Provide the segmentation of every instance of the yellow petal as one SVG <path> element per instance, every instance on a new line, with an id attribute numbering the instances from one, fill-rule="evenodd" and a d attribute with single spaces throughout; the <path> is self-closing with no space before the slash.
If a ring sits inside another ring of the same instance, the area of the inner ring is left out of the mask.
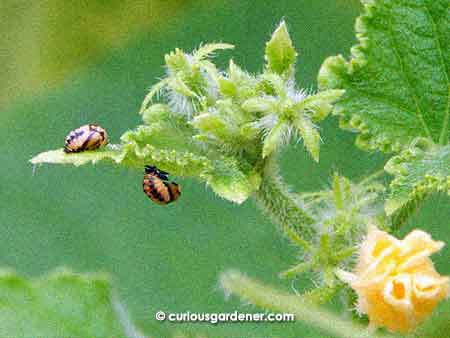
<path id="1" fill-rule="evenodd" d="M 425 232 L 415 229 L 402 240 L 397 239 L 387 233 L 372 226 L 360 247 L 359 258 L 354 272 L 338 271 L 337 274 L 339 278 L 350 285 L 356 292 L 358 296 L 357 310 L 369 316 L 371 327 L 385 327 L 391 331 L 406 332 L 412 330 L 422 321 L 429 316 L 440 301 L 450 295 L 449 277 L 442 277 L 435 269 L 433 263 L 429 257 L 444 246 L 443 242 L 435 241 Z"/>

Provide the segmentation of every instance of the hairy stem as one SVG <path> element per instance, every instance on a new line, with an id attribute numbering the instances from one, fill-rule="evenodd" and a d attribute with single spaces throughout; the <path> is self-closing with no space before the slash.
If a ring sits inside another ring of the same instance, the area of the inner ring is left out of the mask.
<path id="1" fill-rule="evenodd" d="M 336 336 L 346 338 L 386 338 L 391 336 L 377 334 L 360 325 L 357 325 L 336 315 L 329 311 L 320 308 L 310 302 L 304 300 L 300 297 L 292 295 L 288 293 L 276 290 L 251 279 L 236 271 L 228 271 L 221 275 L 220 282 L 226 293 L 237 295 L 245 301 L 265 309 L 273 311 L 280 311 L 294 314 L 296 320 L 304 322 Z"/>
<path id="2" fill-rule="evenodd" d="M 293 242 L 301 246 L 305 249 L 309 248 L 308 240 L 312 237 L 314 230 L 313 228 L 314 220 L 304 209 L 295 194 L 289 192 L 287 185 L 283 181 L 279 174 L 278 165 L 274 156 L 271 156 L 265 160 L 263 171 L 262 180 L 260 188 L 256 193 L 256 198 L 261 207 Z"/>
<path id="3" fill-rule="evenodd" d="M 382 176 L 386 174 L 386 172 L 384 169 L 384 168 L 377 171 L 366 177 L 359 182 L 360 185 L 363 185 L 368 183 L 374 180 L 378 179 Z"/>
<path id="4" fill-rule="evenodd" d="M 122 326 L 124 333 L 127 338 L 150 338 L 149 336 L 145 336 L 136 328 L 132 322 L 128 311 L 124 304 L 119 301 L 117 296 L 115 294 L 112 298 L 112 302 L 115 311 Z"/>

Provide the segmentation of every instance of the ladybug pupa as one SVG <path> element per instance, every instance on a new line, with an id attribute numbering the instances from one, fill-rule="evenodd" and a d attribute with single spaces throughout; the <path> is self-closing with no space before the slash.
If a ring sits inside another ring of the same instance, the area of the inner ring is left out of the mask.
<path id="1" fill-rule="evenodd" d="M 106 130 L 98 125 L 94 124 L 88 124 L 80 127 L 76 129 L 71 131 L 67 136 L 65 140 L 64 153 L 76 153 L 85 151 L 90 150 L 94 150 L 104 146 L 108 143 L 108 136 Z"/>
<path id="2" fill-rule="evenodd" d="M 154 166 L 145 166 L 145 170 L 143 182 L 143 190 L 146 195 L 154 202 L 161 205 L 166 205 L 177 200 L 181 194 L 181 187 L 175 182 L 169 181 L 167 172 L 160 170 Z"/>

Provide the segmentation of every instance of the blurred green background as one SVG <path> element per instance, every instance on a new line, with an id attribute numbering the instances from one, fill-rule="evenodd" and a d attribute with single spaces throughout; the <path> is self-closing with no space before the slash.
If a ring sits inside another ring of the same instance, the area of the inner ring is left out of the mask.
<path id="1" fill-rule="evenodd" d="M 160 323 L 153 319 L 156 310 L 201 312 L 248 311 L 255 309 L 235 299 L 226 300 L 217 283 L 218 274 L 229 268 L 236 268 L 264 281 L 286 289 L 301 290 L 310 283 L 307 279 L 293 283 L 279 280 L 276 274 L 295 262 L 297 253 L 251 201 L 238 206 L 217 197 L 204 185 L 192 180 L 178 179 L 183 186 L 183 196 L 177 203 L 163 208 L 151 203 L 141 190 L 141 172 L 102 165 L 81 167 L 41 166 L 33 177 L 28 159 L 41 151 L 61 147 L 66 133 L 84 123 L 96 122 L 107 128 L 113 144 L 124 131 L 140 123 L 138 108 L 147 90 L 163 73 L 164 54 L 178 47 L 189 51 L 203 42 L 228 42 L 236 45 L 236 50 L 223 52 L 216 60 L 224 67 L 230 57 L 246 69 L 256 72 L 262 68 L 264 45 L 280 20 L 285 18 L 299 55 L 296 80 L 305 88 L 315 88 L 316 73 L 325 57 L 341 53 L 348 56 L 350 47 L 355 43 L 353 24 L 362 7 L 357 0 L 198 1 L 96 1 L 84 2 L 7 0 L 0 3 L 0 60 L 3 68 L 0 80 L 0 237 L 0 265 L 17 269 L 22 274 L 34 277 L 63 264 L 77 271 L 104 271 L 113 274 L 120 295 L 138 326 L 153 337 L 168 337 L 172 331 L 203 332 L 212 337 L 273 337 L 298 338 L 329 337 L 301 324 L 196 324 L 190 325 Z M 385 156 L 361 152 L 353 146 L 354 135 L 338 130 L 336 118 L 329 118 L 322 126 L 321 164 L 314 164 L 301 145 L 290 147 L 282 156 L 285 178 L 294 190 L 308 191 L 328 187 L 330 174 L 337 171 L 355 180 L 383 166 Z M 450 212 L 448 197 L 436 196 L 426 204 L 423 213 L 417 216 L 404 228 L 403 233 L 417 226 L 427 229 L 434 237 L 450 242 L 450 233 L 447 229 Z M 440 271 L 448 274 L 450 250 L 446 248 L 436 260 Z"/>

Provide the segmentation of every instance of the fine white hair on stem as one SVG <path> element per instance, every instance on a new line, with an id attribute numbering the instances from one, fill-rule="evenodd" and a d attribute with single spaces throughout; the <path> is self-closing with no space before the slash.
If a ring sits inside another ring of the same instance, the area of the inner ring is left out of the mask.
<path id="1" fill-rule="evenodd" d="M 131 321 L 129 313 L 127 309 L 123 303 L 119 301 L 117 295 L 113 295 L 112 300 L 113 308 L 118 318 L 123 330 L 126 337 L 131 338 L 151 338 L 147 337 L 138 330 Z"/>

